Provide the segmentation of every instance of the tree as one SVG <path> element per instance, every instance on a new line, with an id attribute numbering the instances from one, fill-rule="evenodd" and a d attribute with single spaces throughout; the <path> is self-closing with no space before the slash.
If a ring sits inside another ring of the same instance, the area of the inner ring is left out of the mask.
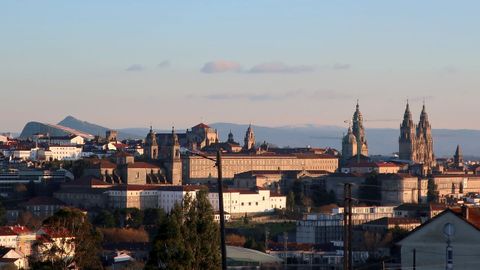
<path id="1" fill-rule="evenodd" d="M 158 226 L 162 221 L 162 220 L 166 218 L 166 215 L 163 209 L 155 208 L 148 208 L 150 209 L 145 209 L 144 212 L 143 225 L 148 226 Z"/>
<path id="2" fill-rule="evenodd" d="M 359 198 L 360 203 L 364 203 L 368 205 L 376 205 L 380 204 L 381 200 L 381 195 L 379 183 L 378 179 L 378 175 L 375 173 L 371 173 L 365 180 L 365 181 L 364 185 L 361 185 L 359 189 Z"/>
<path id="3" fill-rule="evenodd" d="M 80 159 L 74 162 L 72 169 L 72 172 L 76 178 L 80 178 L 84 174 L 84 170 L 89 166 L 89 162 L 83 159 Z"/>
<path id="4" fill-rule="evenodd" d="M 7 223 L 6 210 L 0 200 L 0 226 L 2 226 L 6 224 Z"/>
<path id="5" fill-rule="evenodd" d="M 101 251 L 101 247 L 99 234 L 96 232 L 84 213 L 77 209 L 71 208 L 65 208 L 58 211 L 43 222 L 43 228 L 49 232 L 43 237 L 42 241 L 37 242 L 36 245 L 40 253 L 38 257 L 33 259 L 33 264 L 45 267 L 44 269 L 66 269 L 69 265 L 74 264 L 81 269 L 102 269 L 102 267 L 99 255 Z M 54 240 L 52 235 L 57 236 Z M 71 252 L 72 248 L 74 252 Z"/>
<path id="6" fill-rule="evenodd" d="M 192 263 L 192 258 L 186 255 L 187 252 L 183 232 L 183 208 L 179 205 L 175 205 L 170 214 L 160 224 L 157 235 L 153 243 L 153 246 L 145 269 L 175 269 L 182 270 L 190 269 L 189 267 Z"/>
<path id="7" fill-rule="evenodd" d="M 295 209 L 295 194 L 291 191 L 290 191 L 287 196 L 286 207 L 288 212 L 293 213 Z"/>
<path id="8" fill-rule="evenodd" d="M 220 246 L 218 225 L 214 222 L 213 215 L 213 210 L 208 200 L 206 191 L 199 191 L 194 200 L 187 195 L 181 206 L 177 204 L 174 208 L 160 224 L 156 238 L 155 238 L 146 269 L 191 269 L 195 270 L 204 269 L 218 269 L 220 266 Z"/>
<path id="9" fill-rule="evenodd" d="M 188 210 L 185 223 L 186 229 L 187 243 L 193 243 L 188 247 L 192 247 L 192 254 L 195 259 L 192 269 L 218 269 L 220 262 L 220 244 L 218 225 L 214 221 L 214 213 L 211 205 L 208 199 L 208 194 L 206 190 L 202 190 L 197 193 L 195 201 L 188 198 L 184 205 Z"/>
<path id="10" fill-rule="evenodd" d="M 429 180 L 427 186 L 427 201 L 430 202 L 437 202 L 439 197 L 439 194 L 437 186 L 433 181 Z"/>
<path id="11" fill-rule="evenodd" d="M 95 217 L 93 220 L 93 224 L 98 227 L 106 228 L 110 228 L 115 227 L 115 218 L 112 213 L 111 213 L 107 210 L 101 210 Z"/>
<path id="12" fill-rule="evenodd" d="M 292 189 L 293 194 L 294 192 L 295 198 L 295 205 L 300 206 L 304 205 L 303 204 L 303 196 L 304 198 L 303 186 L 302 182 L 300 179 L 296 179 L 293 184 Z"/>

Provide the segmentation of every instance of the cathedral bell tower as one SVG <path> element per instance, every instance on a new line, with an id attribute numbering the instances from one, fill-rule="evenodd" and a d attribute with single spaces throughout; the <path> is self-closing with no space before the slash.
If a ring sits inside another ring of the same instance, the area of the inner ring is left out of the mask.
<path id="1" fill-rule="evenodd" d="M 403 121 L 400 126 L 399 149 L 399 159 L 404 160 L 408 160 L 415 161 L 416 159 L 415 152 L 416 154 L 416 128 L 414 123 L 412 119 L 412 114 L 411 114 L 408 101 L 407 103 L 404 115 Z"/>
<path id="2" fill-rule="evenodd" d="M 170 180 L 173 185 L 182 185 L 182 163 L 180 151 L 180 145 L 178 137 L 174 130 L 172 126 L 172 132 L 168 142 L 166 146 L 166 156 L 164 162 L 167 172 L 167 180 Z"/>
<path id="3" fill-rule="evenodd" d="M 244 150 L 248 151 L 253 150 L 254 150 L 255 146 L 255 136 L 251 125 L 250 124 L 246 132 L 246 134 L 244 140 Z"/>
<path id="4" fill-rule="evenodd" d="M 159 147 L 157 141 L 156 134 L 153 130 L 151 126 L 150 129 L 150 130 L 145 139 L 145 156 L 147 159 L 154 160 L 158 159 L 158 153 Z"/>

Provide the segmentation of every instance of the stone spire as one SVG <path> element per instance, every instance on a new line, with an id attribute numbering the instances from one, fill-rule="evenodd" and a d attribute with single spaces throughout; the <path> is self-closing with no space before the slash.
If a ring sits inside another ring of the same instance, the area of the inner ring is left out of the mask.
<path id="1" fill-rule="evenodd" d="M 359 108 L 359 103 L 357 99 L 356 109 L 352 119 L 352 132 L 355 137 L 356 137 L 357 149 L 357 154 L 360 159 L 360 154 L 366 156 L 368 156 L 368 146 L 365 134 L 365 132 L 363 124 L 363 116 Z"/>
<path id="2" fill-rule="evenodd" d="M 246 132 L 246 134 L 244 140 L 244 150 L 251 150 L 255 148 L 255 137 L 252 126 L 250 124 Z"/>
<path id="3" fill-rule="evenodd" d="M 152 126 L 150 126 L 150 130 L 145 139 L 145 155 L 148 159 L 152 159 L 153 160 L 158 158 L 158 145 L 157 141 L 156 134 L 153 130 Z"/>
<path id="4" fill-rule="evenodd" d="M 166 148 L 167 155 L 164 161 L 164 164 L 166 168 L 167 175 L 167 179 L 170 183 L 174 185 L 178 185 L 182 184 L 182 166 L 179 140 L 174 128 L 173 126 L 172 129 L 171 136 Z"/>
<path id="5" fill-rule="evenodd" d="M 407 101 L 406 107 L 404 115 L 403 121 L 400 126 L 399 147 L 399 157 L 401 160 L 405 160 L 416 161 L 416 140 L 415 125 L 412 119 L 412 115 L 409 106 L 409 102 Z"/>
<path id="6" fill-rule="evenodd" d="M 228 135 L 228 138 L 227 142 L 230 143 L 234 143 L 235 141 L 234 142 L 234 137 L 232 132 L 231 129 Z"/>
<path id="7" fill-rule="evenodd" d="M 457 145 L 457 146 L 454 157 L 454 163 L 456 167 L 463 167 L 463 162 L 464 162 L 463 158 L 463 154 L 460 145 Z"/>

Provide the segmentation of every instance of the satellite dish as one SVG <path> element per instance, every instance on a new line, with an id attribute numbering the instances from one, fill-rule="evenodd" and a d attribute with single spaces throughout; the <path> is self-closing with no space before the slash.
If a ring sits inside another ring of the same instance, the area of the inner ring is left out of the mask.
<path id="1" fill-rule="evenodd" d="M 455 235 L 455 229 L 454 225 L 450 223 L 446 223 L 444 226 L 443 231 L 445 235 L 445 236 L 450 237 Z"/>

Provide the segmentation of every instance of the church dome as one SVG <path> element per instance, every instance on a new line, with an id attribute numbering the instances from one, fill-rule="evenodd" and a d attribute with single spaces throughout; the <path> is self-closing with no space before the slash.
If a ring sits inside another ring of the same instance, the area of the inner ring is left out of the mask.
<path id="1" fill-rule="evenodd" d="M 344 136 L 343 141 L 344 144 L 352 144 L 356 143 L 356 138 L 352 131 L 351 127 L 349 127 L 348 133 Z"/>

